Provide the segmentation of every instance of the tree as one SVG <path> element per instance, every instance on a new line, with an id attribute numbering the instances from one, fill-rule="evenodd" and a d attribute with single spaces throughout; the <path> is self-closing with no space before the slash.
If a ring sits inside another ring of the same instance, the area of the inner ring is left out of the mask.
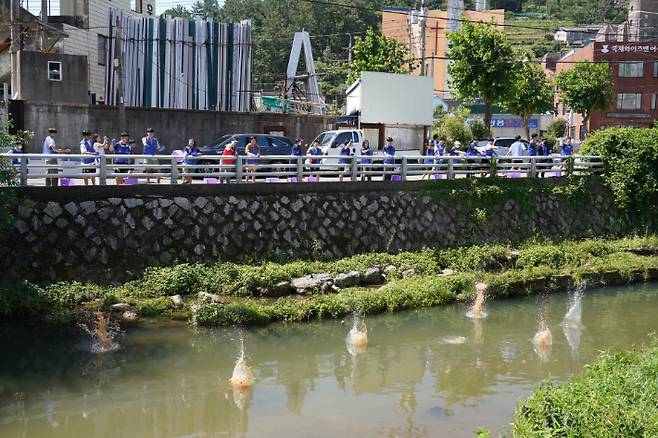
<path id="1" fill-rule="evenodd" d="M 512 89 L 504 103 L 504 107 L 511 112 L 521 117 L 523 121 L 525 130 L 526 138 L 530 140 L 529 125 L 529 121 L 533 114 L 540 114 L 552 109 L 554 100 L 553 89 L 544 72 L 538 64 L 532 64 L 518 63 L 513 73 L 514 81 Z"/>
<path id="2" fill-rule="evenodd" d="M 579 62 L 570 69 L 560 72 L 556 78 L 556 82 L 561 101 L 565 104 L 572 110 L 582 115 L 583 119 L 583 125 L 589 132 L 589 120 L 593 112 L 597 110 L 605 110 L 610 107 L 612 100 L 612 94 L 613 86 L 610 76 L 610 70 L 608 64 L 601 63 Z"/>
<path id="3" fill-rule="evenodd" d="M 162 16 L 179 17 L 184 18 L 190 20 L 193 18 L 192 13 L 188 10 L 182 5 L 176 5 L 175 7 L 167 9 L 161 14 Z"/>
<path id="4" fill-rule="evenodd" d="M 448 57 L 451 61 L 448 65 L 448 71 L 451 77 L 451 86 L 455 88 L 459 98 L 468 101 L 482 99 L 485 107 L 484 122 L 488 131 L 491 123 L 493 105 L 503 103 L 513 88 L 514 82 L 514 75 L 509 73 L 514 71 L 516 62 L 514 50 L 506 35 L 491 24 L 462 22 L 458 31 L 448 34 L 449 46 Z"/>
<path id="5" fill-rule="evenodd" d="M 393 38 L 388 37 L 376 33 L 370 28 L 364 37 L 356 37 L 353 48 L 353 60 L 350 66 L 351 72 L 347 82 L 353 82 L 360 77 L 362 71 L 386 72 L 391 73 L 404 73 L 408 72 L 408 66 L 413 57 L 405 46 Z"/>
<path id="6" fill-rule="evenodd" d="M 568 128 L 568 123 L 565 119 L 561 118 L 557 118 L 551 123 L 547 129 L 547 135 L 557 137 L 555 138 L 560 138 L 565 136 Z"/>
<path id="7" fill-rule="evenodd" d="M 471 130 L 466 123 L 466 121 L 469 115 L 469 110 L 464 107 L 460 107 L 449 112 L 441 112 L 437 114 L 438 118 L 435 123 L 433 131 L 437 133 L 440 137 L 445 138 L 450 146 L 456 141 L 459 141 L 464 147 L 473 137 Z"/>

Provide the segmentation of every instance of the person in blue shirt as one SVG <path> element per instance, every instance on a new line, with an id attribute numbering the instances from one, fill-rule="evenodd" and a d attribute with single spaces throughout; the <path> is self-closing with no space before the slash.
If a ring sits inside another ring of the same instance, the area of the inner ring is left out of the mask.
<path id="1" fill-rule="evenodd" d="M 160 145 L 159 140 L 155 137 L 154 128 L 148 128 L 146 132 L 146 136 L 142 138 L 143 152 L 144 155 L 149 155 L 154 156 L 158 153 L 163 151 L 164 147 Z M 143 161 L 147 165 L 155 165 L 160 164 L 156 158 L 148 158 Z M 160 169 L 153 167 L 149 167 L 144 169 L 144 173 L 159 173 L 162 171 Z M 158 184 L 161 182 L 161 177 L 157 175 L 156 180 Z M 147 177 L 147 183 L 151 182 L 150 178 Z"/>
<path id="2" fill-rule="evenodd" d="M 432 171 L 434 162 L 435 161 L 433 157 L 436 155 L 436 143 L 433 141 L 429 141 L 426 146 L 426 149 L 424 155 L 432 158 L 427 158 L 424 160 L 425 164 L 429 164 L 430 166 L 426 168 L 429 172 L 425 174 L 421 177 L 421 180 L 427 179 L 429 180 L 431 176 Z"/>
<path id="3" fill-rule="evenodd" d="M 310 169 L 311 174 L 310 177 L 316 177 L 319 182 L 320 174 L 313 174 L 319 171 L 319 167 L 316 166 L 321 163 L 321 158 L 314 158 L 317 156 L 322 156 L 323 154 L 318 141 L 313 141 L 311 148 L 306 152 L 309 157 L 307 160 L 307 164 L 311 164 Z"/>
<path id="4" fill-rule="evenodd" d="M 344 157 L 339 159 L 339 182 L 342 182 L 344 175 L 350 173 L 351 169 L 350 166 L 351 162 L 351 158 L 349 158 L 353 155 L 352 146 L 352 140 L 345 140 L 339 151 L 341 157 Z"/>
<path id="5" fill-rule="evenodd" d="M 183 181 L 184 184 L 192 184 L 192 176 L 190 176 L 190 170 L 188 166 L 192 166 L 197 164 L 197 160 L 190 158 L 201 155 L 200 151 L 196 144 L 196 141 L 192 138 L 190 138 L 184 150 L 184 162 L 185 166 L 183 170 L 184 174 Z"/>
<path id="6" fill-rule="evenodd" d="M 533 135 L 532 133 L 531 139 L 528 145 L 527 151 L 527 155 L 530 156 L 537 156 L 539 144 L 538 143 L 538 136 L 535 132 Z"/>
<path id="7" fill-rule="evenodd" d="M 550 155 L 551 149 L 546 139 L 542 139 L 539 144 L 538 151 L 538 156 L 543 157 L 537 159 L 539 174 L 538 174 L 541 178 L 545 177 L 545 170 L 550 169 L 552 161 L 550 158 L 545 158 Z"/>
<path id="8" fill-rule="evenodd" d="M 470 158 L 466 160 L 467 164 L 480 164 L 481 160 L 473 159 L 473 157 L 477 157 L 481 155 L 477 148 L 477 142 L 474 140 L 470 142 L 464 155 Z M 470 172 L 470 171 L 477 170 L 477 166 L 470 166 L 465 169 Z M 467 173 L 467 177 L 469 178 L 473 175 L 471 173 Z"/>
<path id="9" fill-rule="evenodd" d="M 292 146 L 291 155 L 296 157 L 302 155 L 302 148 L 303 140 L 298 138 Z"/>
<path id="10" fill-rule="evenodd" d="M 363 141 L 361 152 L 361 164 L 366 166 L 362 166 L 362 172 L 368 172 L 374 170 L 369 166 L 373 163 L 372 158 L 367 158 L 373 156 L 374 151 L 370 147 L 369 141 L 367 139 Z M 372 175 L 368 175 L 364 174 L 361 178 L 362 181 L 372 181 Z"/>
<path id="11" fill-rule="evenodd" d="M 120 141 L 114 145 L 110 147 L 110 153 L 117 155 L 129 155 L 133 154 L 133 149 L 130 144 L 129 133 L 123 132 L 120 136 Z M 114 160 L 115 164 L 120 165 L 127 165 L 131 164 L 131 159 L 121 157 Z M 129 173 L 129 169 L 123 168 L 115 168 L 114 171 L 118 174 L 125 174 Z M 116 175 L 116 182 L 118 186 L 124 183 L 124 177 L 120 175 Z"/>
<path id="12" fill-rule="evenodd" d="M 69 153 L 72 151 L 67 148 L 61 148 L 57 146 L 55 139 L 58 130 L 54 128 L 49 128 L 48 135 L 44 140 L 42 153 L 52 155 L 52 158 L 46 159 L 46 164 L 53 166 L 57 166 L 58 162 L 56 154 Z M 46 178 L 46 186 L 55 187 L 59 185 L 59 178 L 54 178 Z M 48 174 L 59 174 L 59 169 L 55 167 L 50 167 L 47 171 Z"/>
<path id="13" fill-rule="evenodd" d="M 14 155 L 24 154 L 25 152 L 23 148 L 23 143 L 20 139 L 16 139 L 16 140 L 12 149 L 11 152 Z M 21 159 L 18 157 L 14 158 L 12 158 L 12 165 L 16 166 L 20 165 Z"/>
<path id="14" fill-rule="evenodd" d="M 560 156 L 566 157 L 562 159 L 561 170 L 567 170 L 570 155 L 573 155 L 573 147 L 570 136 L 563 141 L 560 152 Z"/>
<path id="15" fill-rule="evenodd" d="M 560 154 L 563 156 L 571 156 L 573 153 L 573 146 L 571 142 L 571 138 L 569 137 L 568 136 L 562 144 L 561 150 Z"/>
<path id="16" fill-rule="evenodd" d="M 83 174 L 95 174 L 96 170 L 94 166 L 92 166 L 95 162 L 96 153 L 91 136 L 91 132 L 87 130 L 82 132 L 82 139 L 80 142 L 80 154 L 90 157 L 88 158 L 82 158 L 82 162 L 83 168 L 82 170 Z M 85 186 L 88 186 L 90 181 L 92 185 L 95 185 L 95 176 L 87 177 L 83 177 Z"/>
<path id="17" fill-rule="evenodd" d="M 384 162 L 384 180 L 389 182 L 392 178 L 392 173 L 394 172 L 394 168 L 395 160 L 396 149 L 393 143 L 393 137 L 387 137 L 385 145 L 383 151 L 385 157 Z"/>

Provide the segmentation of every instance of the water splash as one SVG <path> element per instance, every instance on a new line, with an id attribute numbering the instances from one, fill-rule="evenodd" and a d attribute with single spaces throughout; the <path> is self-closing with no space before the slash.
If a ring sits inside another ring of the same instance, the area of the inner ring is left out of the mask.
<path id="1" fill-rule="evenodd" d="M 255 378 L 253 370 L 246 364 L 244 342 L 242 336 L 240 336 L 240 354 L 234 367 L 232 376 L 229 381 L 235 390 L 244 390 L 251 387 L 255 384 Z"/>
<path id="2" fill-rule="evenodd" d="M 368 340 L 367 331 L 367 327 L 364 321 L 357 315 L 355 315 L 353 325 L 348 334 L 346 340 L 346 346 L 349 353 L 354 356 L 364 352 L 367 348 Z"/>
<path id="3" fill-rule="evenodd" d="M 581 303 L 585 288 L 585 286 L 583 285 L 576 289 L 570 299 L 570 306 L 561 323 L 562 330 L 574 356 L 577 354 L 580 346 L 580 341 L 582 333 L 585 327 L 582 323 L 582 307 Z"/>
<path id="4" fill-rule="evenodd" d="M 584 287 L 580 287 L 575 290 L 570 300 L 570 306 L 561 324 L 562 327 L 569 327 L 581 329 L 584 328 L 582 321 L 582 307 L 581 303 L 584 291 Z"/>
<path id="5" fill-rule="evenodd" d="M 484 309 L 484 305 L 486 298 L 486 292 L 488 288 L 487 284 L 480 282 L 475 284 L 476 290 L 476 296 L 473 304 L 470 309 L 466 314 L 467 317 L 474 319 L 483 319 L 487 317 L 487 313 Z"/>
<path id="6" fill-rule="evenodd" d="M 110 316 L 103 312 L 88 312 L 82 315 L 82 320 L 77 324 L 81 329 L 91 337 L 92 341 L 90 351 L 94 353 L 105 353 L 117 350 L 121 346 L 113 340 L 121 331 L 118 323 L 111 320 Z"/>
<path id="7" fill-rule="evenodd" d="M 532 342 L 534 347 L 535 353 L 539 356 L 542 361 L 547 361 L 549 357 L 552 345 L 552 333 L 546 324 L 542 319 L 538 332 L 534 336 Z"/>
<path id="8" fill-rule="evenodd" d="M 467 338 L 463 336 L 446 336 L 442 338 L 442 343 L 452 345 L 462 345 L 466 342 Z"/>

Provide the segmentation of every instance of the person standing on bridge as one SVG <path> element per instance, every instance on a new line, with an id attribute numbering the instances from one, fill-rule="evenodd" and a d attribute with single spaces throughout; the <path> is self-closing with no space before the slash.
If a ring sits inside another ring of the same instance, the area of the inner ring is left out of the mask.
<path id="1" fill-rule="evenodd" d="M 235 158 L 238 154 L 236 148 L 237 144 L 237 140 L 231 140 L 225 147 L 222 153 L 223 157 L 221 161 L 222 167 L 220 171 L 222 173 L 229 173 L 233 170 L 232 166 L 235 166 L 236 158 Z M 220 182 L 230 183 L 230 177 L 220 177 Z M 223 167 L 225 166 L 231 166 L 231 167 Z"/>
<path id="2" fill-rule="evenodd" d="M 245 152 L 248 157 L 246 161 L 247 166 L 247 173 L 246 182 L 256 182 L 256 173 L 259 161 L 260 155 L 260 149 L 257 143 L 257 139 L 251 136 L 250 141 L 245 148 Z"/>
<path id="3" fill-rule="evenodd" d="M 351 161 L 352 154 L 352 141 L 347 139 L 341 147 L 339 152 L 341 156 L 339 160 L 339 182 L 343 182 L 344 174 L 349 173 L 351 169 L 350 165 Z"/>
<path id="4" fill-rule="evenodd" d="M 148 128 L 146 132 L 146 136 L 142 138 L 143 152 L 144 155 L 149 155 L 154 156 L 158 153 L 163 151 L 165 149 L 159 143 L 158 139 L 155 136 L 153 128 Z M 160 162 L 155 158 L 148 158 L 143 161 L 147 165 L 156 165 Z M 144 171 L 144 173 L 160 173 L 160 168 L 148 167 Z M 157 176 L 156 180 L 159 185 L 161 181 L 161 176 Z M 147 177 L 147 183 L 150 183 L 151 181 L 149 177 Z"/>
<path id="5" fill-rule="evenodd" d="M 383 149 L 384 154 L 385 158 L 384 161 L 384 180 L 389 182 L 392 178 L 392 175 L 394 167 L 395 161 L 396 148 L 393 144 L 393 137 L 387 137 L 385 145 Z M 388 172 L 389 167 L 392 171 Z"/>
<path id="6" fill-rule="evenodd" d="M 318 182 L 321 175 L 313 173 L 319 172 L 319 168 L 315 166 L 321 163 L 321 159 L 314 157 L 323 155 L 323 153 L 317 140 L 314 140 L 311 147 L 307 152 L 308 157 L 307 162 L 310 166 L 310 171 L 311 173 L 310 178 L 317 178 Z"/>
<path id="7" fill-rule="evenodd" d="M 373 151 L 370 147 L 369 141 L 366 138 L 363 142 L 361 152 L 362 160 L 361 158 L 362 170 L 364 173 L 361 178 L 362 181 L 372 181 L 372 175 L 364 174 L 373 170 L 371 166 L 372 162 Z"/>
<path id="8" fill-rule="evenodd" d="M 129 139 L 129 133 L 123 132 L 120 136 L 120 141 L 114 145 L 110 147 L 110 152 L 117 155 L 129 155 L 133 154 L 133 150 L 130 144 Z M 131 164 L 130 159 L 128 158 L 116 158 L 114 163 L 121 166 Z M 125 174 L 129 173 L 129 169 L 125 168 L 115 168 L 115 173 L 120 174 Z M 120 185 L 124 183 L 124 177 L 119 175 L 116 178 L 116 184 Z"/>
<path id="9" fill-rule="evenodd" d="M 48 130 L 48 135 L 44 140 L 42 153 L 53 155 L 45 161 L 47 165 L 56 166 L 58 162 L 56 154 L 68 153 L 72 150 L 58 147 L 56 143 L 55 138 L 57 131 L 54 127 Z M 46 178 L 46 185 L 50 187 L 57 187 L 59 184 L 59 178 Z M 55 175 L 59 173 L 59 169 L 55 167 L 51 168 L 48 168 L 47 173 L 51 175 Z"/>
<path id="10" fill-rule="evenodd" d="M 82 139 L 80 142 L 80 154 L 87 156 L 89 156 L 82 159 L 83 168 L 81 173 L 95 175 L 96 171 L 94 164 L 96 163 L 95 157 L 97 154 L 94 149 L 91 132 L 87 130 L 82 132 Z M 91 185 L 95 185 L 95 176 L 87 177 L 83 176 L 85 186 L 88 186 L 91 180 Z"/>

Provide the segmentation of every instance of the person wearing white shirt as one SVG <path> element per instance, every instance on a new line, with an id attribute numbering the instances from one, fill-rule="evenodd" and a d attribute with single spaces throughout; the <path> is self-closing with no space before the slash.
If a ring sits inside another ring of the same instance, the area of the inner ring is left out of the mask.
<path id="1" fill-rule="evenodd" d="M 57 132 L 56 128 L 50 128 L 48 131 L 48 135 L 44 140 L 42 152 L 44 154 L 50 154 L 54 155 L 64 153 L 71 153 L 70 149 L 64 149 L 57 146 L 55 139 Z M 59 178 L 46 178 L 46 186 L 53 187 L 57 187 L 59 183 Z M 46 159 L 46 164 L 53 165 L 57 165 L 58 161 L 56 157 Z M 55 168 L 48 168 L 47 173 L 50 174 L 59 174 L 59 169 Z"/>

